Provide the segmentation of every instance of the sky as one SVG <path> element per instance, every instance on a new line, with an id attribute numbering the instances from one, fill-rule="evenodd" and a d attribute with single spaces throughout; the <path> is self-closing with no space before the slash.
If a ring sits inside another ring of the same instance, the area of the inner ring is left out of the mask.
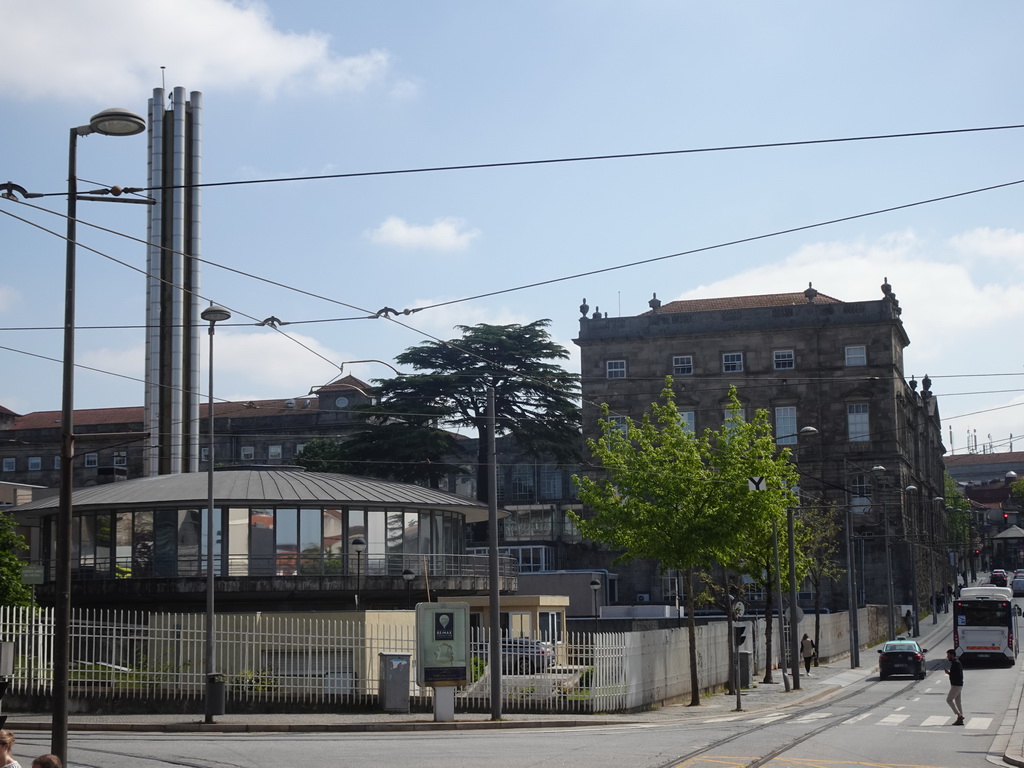
<path id="1" fill-rule="evenodd" d="M 521 0 L 515 3 L 317 0 L 131 2 L 107 0 L 62 4 L 1 0 L 0 46 L 8 63 L 0 72 L 0 180 L 52 195 L 26 204 L 0 198 L 0 404 L 19 414 L 60 408 L 66 199 L 69 130 L 110 106 L 145 114 L 154 87 L 202 92 L 203 181 L 202 206 L 202 295 L 235 313 L 216 333 L 216 397 L 230 400 L 298 397 L 346 372 L 368 381 L 393 374 L 383 363 L 424 340 L 458 338 L 457 325 L 551 321 L 550 334 L 572 354 L 565 367 L 576 372 L 580 301 L 611 316 L 641 314 L 652 296 L 670 300 L 816 290 L 844 301 L 876 300 L 886 278 L 896 292 L 909 338 L 904 374 L 933 379 L 948 452 L 964 453 L 973 434 L 980 450 L 1024 449 L 1024 361 L 1013 339 L 1024 315 L 1024 171 L 1012 165 L 1024 142 L 1020 92 L 1024 4 L 994 0 L 983 7 L 945 0 L 854 3 L 650 0 Z M 79 202 L 75 407 L 116 407 L 142 404 L 145 212 L 142 206 Z M 145 134 L 125 139 L 92 135 L 78 140 L 77 167 L 81 188 L 145 185 Z M 382 308 L 428 308 L 393 320 L 367 318 Z M 254 322 L 272 316 L 284 321 L 280 333 Z"/>

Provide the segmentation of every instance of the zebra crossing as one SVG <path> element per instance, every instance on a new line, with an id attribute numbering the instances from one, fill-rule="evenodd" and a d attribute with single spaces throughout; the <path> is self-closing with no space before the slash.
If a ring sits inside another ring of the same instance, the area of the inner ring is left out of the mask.
<path id="1" fill-rule="evenodd" d="M 873 717 L 875 725 L 891 727 L 901 726 L 927 728 L 951 726 L 954 720 L 953 716 L 939 715 L 922 716 L 899 712 L 885 715 L 877 712 L 868 712 L 845 719 L 839 725 L 851 725 L 870 721 Z M 799 723 L 811 723 L 833 717 L 840 713 L 823 711 L 794 716 L 789 713 L 775 713 L 751 719 L 747 722 L 757 724 L 769 724 L 784 721 Z M 963 730 L 986 731 L 993 725 L 993 717 L 967 717 Z M 739 715 L 735 717 L 715 718 L 708 722 L 724 722 L 739 719 Z"/>

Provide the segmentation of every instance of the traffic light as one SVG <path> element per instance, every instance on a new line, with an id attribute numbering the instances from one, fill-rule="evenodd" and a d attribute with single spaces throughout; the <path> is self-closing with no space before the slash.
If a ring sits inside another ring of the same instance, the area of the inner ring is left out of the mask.
<path id="1" fill-rule="evenodd" d="M 975 555 L 979 555 L 980 553 L 980 549 L 976 549 L 978 548 L 974 549 L 974 553 Z"/>
<path id="2" fill-rule="evenodd" d="M 745 642 L 746 625 L 734 625 L 733 629 L 734 635 L 734 639 L 736 647 L 740 646 Z"/>

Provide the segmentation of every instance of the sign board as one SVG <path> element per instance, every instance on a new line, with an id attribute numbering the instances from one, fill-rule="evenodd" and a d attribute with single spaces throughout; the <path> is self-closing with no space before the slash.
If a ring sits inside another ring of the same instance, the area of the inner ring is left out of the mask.
<path id="1" fill-rule="evenodd" d="M 766 490 L 765 477 L 763 476 L 753 476 L 748 478 L 748 489 L 751 491 L 761 491 Z"/>
<path id="2" fill-rule="evenodd" d="M 465 603 L 419 603 L 416 607 L 416 633 L 417 683 L 422 686 L 455 686 L 465 684 L 468 680 L 469 656 L 469 605 Z"/>
<path id="3" fill-rule="evenodd" d="M 29 585 L 40 585 L 44 583 L 44 567 L 41 565 L 25 565 L 22 569 L 22 574 L 21 578 L 22 584 Z"/>

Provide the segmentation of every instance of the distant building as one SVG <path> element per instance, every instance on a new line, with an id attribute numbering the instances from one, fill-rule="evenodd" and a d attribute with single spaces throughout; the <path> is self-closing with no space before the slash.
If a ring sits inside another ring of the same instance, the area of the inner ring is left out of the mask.
<path id="1" fill-rule="evenodd" d="M 780 445 L 790 446 L 799 465 L 804 503 L 829 503 L 851 513 L 859 603 L 887 601 L 886 530 L 892 554 L 898 603 L 909 603 L 917 575 L 919 600 L 924 606 L 932 564 L 944 574 L 939 555 L 929 559 L 945 538 L 943 505 L 935 500 L 943 495 L 943 452 L 938 405 L 927 376 L 920 382 L 905 377 L 903 350 L 910 343 L 895 294 L 886 281 L 880 299 L 847 303 L 815 291 L 668 302 L 651 299 L 647 313 L 613 318 L 582 304 L 578 345 L 581 351 L 584 437 L 599 436 L 600 403 L 609 404 L 613 419 L 639 419 L 659 397 L 666 376 L 672 376 L 677 406 L 693 431 L 722 426 L 728 386 L 735 385 L 745 413 L 767 408 Z M 674 597 L 675 579 L 654 580 L 650 570 L 621 574 L 620 593 L 648 594 L 656 602 L 668 602 Z M 832 606 L 845 607 L 848 590 L 844 582 L 832 584 Z M 799 435 L 803 427 L 815 427 L 814 436 Z M 845 565 L 845 548 L 840 542 L 840 556 Z"/>

